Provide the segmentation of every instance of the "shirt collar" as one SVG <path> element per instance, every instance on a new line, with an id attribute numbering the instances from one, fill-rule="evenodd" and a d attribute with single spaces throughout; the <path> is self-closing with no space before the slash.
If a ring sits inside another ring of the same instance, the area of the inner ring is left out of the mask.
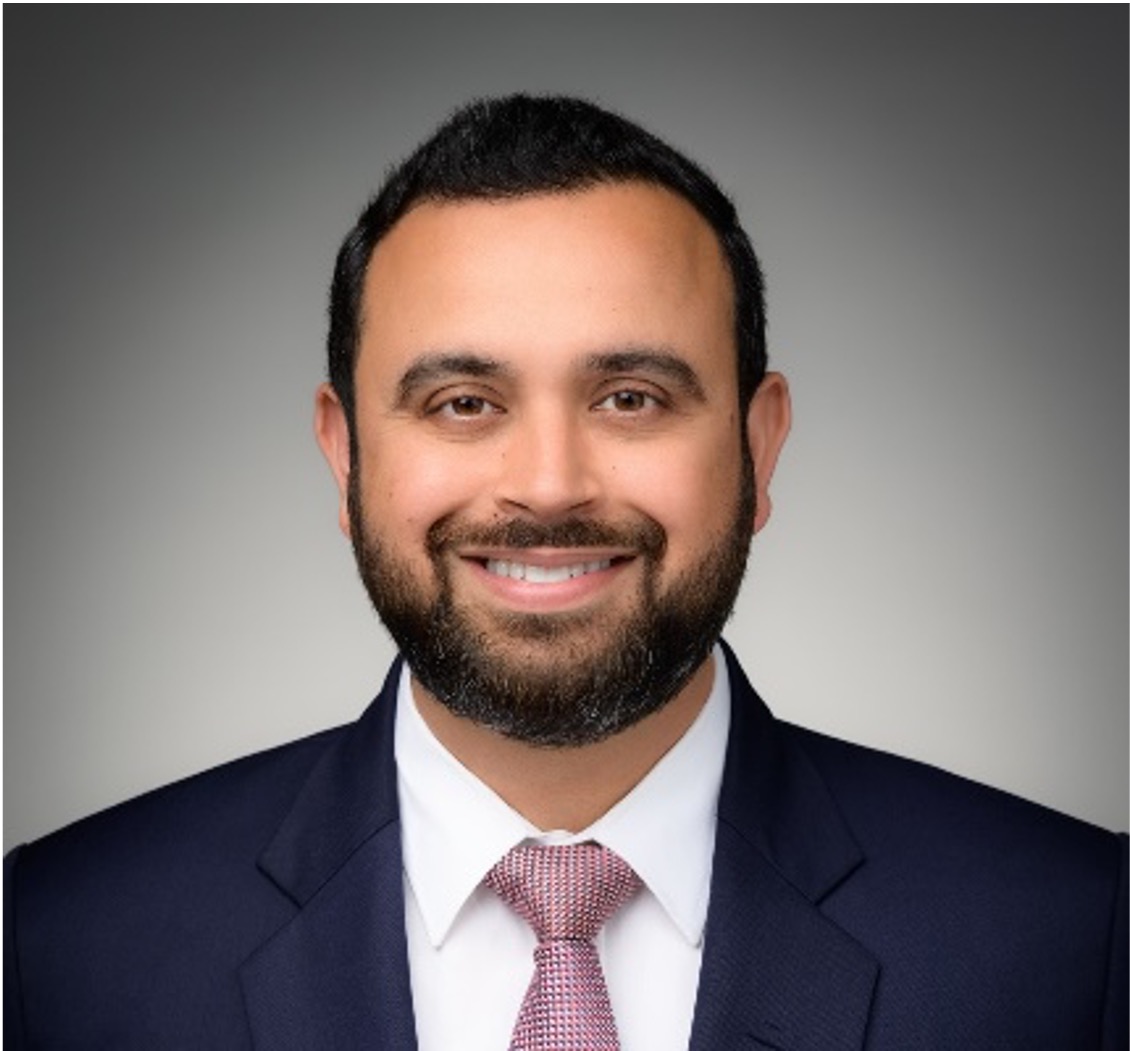
<path id="1" fill-rule="evenodd" d="M 431 945 L 441 946 L 461 909 L 493 864 L 521 841 L 563 843 L 595 840 L 615 851 L 629 863 L 687 941 L 696 946 L 702 939 L 708 902 L 717 805 L 729 726 L 730 689 L 725 659 L 716 646 L 713 656 L 713 684 L 706 702 L 693 724 L 626 797 L 581 833 L 541 832 L 456 760 L 433 735 L 416 708 L 408 673 L 400 675 L 395 733 L 404 867 Z"/>

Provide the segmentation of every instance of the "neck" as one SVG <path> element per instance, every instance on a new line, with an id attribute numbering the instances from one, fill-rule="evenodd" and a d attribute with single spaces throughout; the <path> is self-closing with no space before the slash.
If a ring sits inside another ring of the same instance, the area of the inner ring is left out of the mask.
<path id="1" fill-rule="evenodd" d="M 680 692 L 658 711 L 611 737 L 591 745 L 556 748 L 530 745 L 506 737 L 452 713 L 413 678 L 412 688 L 419 712 L 431 731 L 456 759 L 538 829 L 579 832 L 595 822 L 632 790 L 689 728 L 707 700 L 713 683 L 713 658 L 706 659 Z"/>

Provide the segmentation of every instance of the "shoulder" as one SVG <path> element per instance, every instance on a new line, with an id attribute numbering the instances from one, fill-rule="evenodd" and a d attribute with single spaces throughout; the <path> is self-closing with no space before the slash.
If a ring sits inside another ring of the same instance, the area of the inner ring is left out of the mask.
<path id="1" fill-rule="evenodd" d="M 858 844 L 863 862 L 821 902 L 821 909 L 883 961 L 889 1018 L 898 1015 L 897 1005 L 949 1002 L 962 1004 L 969 1018 L 992 1018 L 1002 1004 L 1012 1004 L 1015 1017 L 1044 1018 L 1050 1034 L 1071 1014 L 1064 1010 L 1044 1016 L 1053 1004 L 1075 1006 L 1077 1033 L 1089 1032 L 1101 1015 L 1105 1032 L 1125 1035 L 1127 952 L 1127 838 L 1006 793 L 928 766 L 786 725 L 780 730 L 814 768 Z M 913 1010 L 897 1024 L 912 1028 Z"/>
<path id="2" fill-rule="evenodd" d="M 814 767 L 866 853 L 870 855 L 928 850 L 935 866 L 943 869 L 952 860 L 965 866 L 979 858 L 990 868 L 1002 864 L 1039 860 L 1045 865 L 1052 862 L 1084 872 L 1094 868 L 1105 871 L 1120 852 L 1118 835 L 1014 795 L 922 763 L 830 737 L 788 724 L 778 724 L 784 734 Z"/>
<path id="3" fill-rule="evenodd" d="M 110 808 L 12 851 L 5 860 L 5 1040 L 24 1047 L 24 1029 L 54 1046 L 84 1046 L 94 1033 L 102 1034 L 100 1046 L 140 1046 L 129 1033 L 150 1033 L 152 1046 L 242 1046 L 243 1011 L 237 984 L 228 980 L 248 954 L 294 915 L 295 905 L 255 868 L 257 859 L 320 760 L 342 732 L 334 730 L 232 762 Z M 161 1043 L 169 1031 L 181 1034 L 176 1041 Z M 121 1019 L 132 1014 L 131 1029 Z"/>
<path id="4" fill-rule="evenodd" d="M 137 952 L 155 939 L 137 937 L 141 931 L 179 928 L 189 916 L 197 928 L 187 944 L 207 939 L 237 948 L 247 927 L 260 935 L 290 913 L 290 903 L 256 872 L 256 861 L 322 756 L 343 731 L 332 730 L 231 762 L 163 787 L 107 809 L 12 851 L 5 860 L 5 895 L 9 918 L 26 958 L 34 959 L 38 948 L 47 954 L 53 945 L 87 946 L 94 957 L 105 959 L 127 952 L 131 938 Z"/>
<path id="5" fill-rule="evenodd" d="M 858 864 L 819 900 L 820 910 L 875 958 L 882 972 L 879 1009 L 872 1024 L 880 1046 L 918 1046 L 905 1035 L 929 1032 L 942 1037 L 940 1046 L 1125 1047 L 1127 999 L 1127 838 L 934 767 L 777 722 L 774 731 L 791 765 L 809 769 L 857 847 Z"/>
<path id="6" fill-rule="evenodd" d="M 184 852 L 211 858 L 243 858 L 263 848 L 316 763 L 345 729 L 339 727 L 235 760 L 151 791 L 80 820 L 16 850 L 19 868 L 47 876 L 56 871 L 66 872 L 71 882 L 95 875 L 94 859 L 116 870 L 175 864 Z"/>
<path id="7" fill-rule="evenodd" d="M 1016 879 L 1018 887 L 1035 879 L 1078 889 L 1089 881 L 1108 890 L 1118 875 L 1125 841 L 1113 833 L 996 789 L 922 763 L 831 737 L 776 719 L 745 677 L 735 658 L 729 653 L 733 703 L 728 762 L 728 811 L 753 840 L 761 833 L 772 855 L 782 841 L 803 845 L 795 848 L 807 859 L 828 854 L 828 842 L 837 842 L 845 857 L 863 858 L 860 871 L 872 880 L 884 875 L 919 887 L 964 885 Z"/>

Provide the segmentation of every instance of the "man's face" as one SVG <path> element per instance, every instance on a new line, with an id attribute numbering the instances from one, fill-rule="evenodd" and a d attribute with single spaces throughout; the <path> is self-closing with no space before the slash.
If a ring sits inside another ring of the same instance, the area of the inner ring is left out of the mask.
<path id="1" fill-rule="evenodd" d="M 342 517 L 373 602 L 424 687 L 455 711 L 521 740 L 552 745 L 587 744 L 632 724 L 670 699 L 705 658 L 735 600 L 755 519 L 754 462 L 745 443 L 738 401 L 731 280 L 716 237 L 689 204 L 665 190 L 634 183 L 511 200 L 422 204 L 405 216 L 376 248 L 367 274 L 356 380 L 356 447 L 350 463 L 339 406 L 325 389 L 319 397 L 319 434 L 346 496 Z"/>

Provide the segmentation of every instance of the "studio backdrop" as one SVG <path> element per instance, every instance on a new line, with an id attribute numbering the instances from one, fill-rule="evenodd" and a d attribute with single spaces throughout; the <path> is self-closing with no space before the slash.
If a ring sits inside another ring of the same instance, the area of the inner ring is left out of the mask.
<path id="1" fill-rule="evenodd" d="M 767 271 L 772 365 L 791 379 L 795 424 L 775 481 L 773 520 L 755 542 L 744 592 L 727 634 L 771 708 L 782 718 L 935 763 L 1106 825 L 1127 826 L 1127 13 L 1124 6 L 779 7 L 770 5 L 56 6 L 7 7 L 5 45 L 5 755 L 6 846 L 189 772 L 355 717 L 378 688 L 393 648 L 369 609 L 336 523 L 336 491 L 312 440 L 312 392 L 323 375 L 326 292 L 336 246 L 385 170 L 469 97 L 515 91 L 579 93 L 634 118 L 703 163 L 735 198 Z"/>

